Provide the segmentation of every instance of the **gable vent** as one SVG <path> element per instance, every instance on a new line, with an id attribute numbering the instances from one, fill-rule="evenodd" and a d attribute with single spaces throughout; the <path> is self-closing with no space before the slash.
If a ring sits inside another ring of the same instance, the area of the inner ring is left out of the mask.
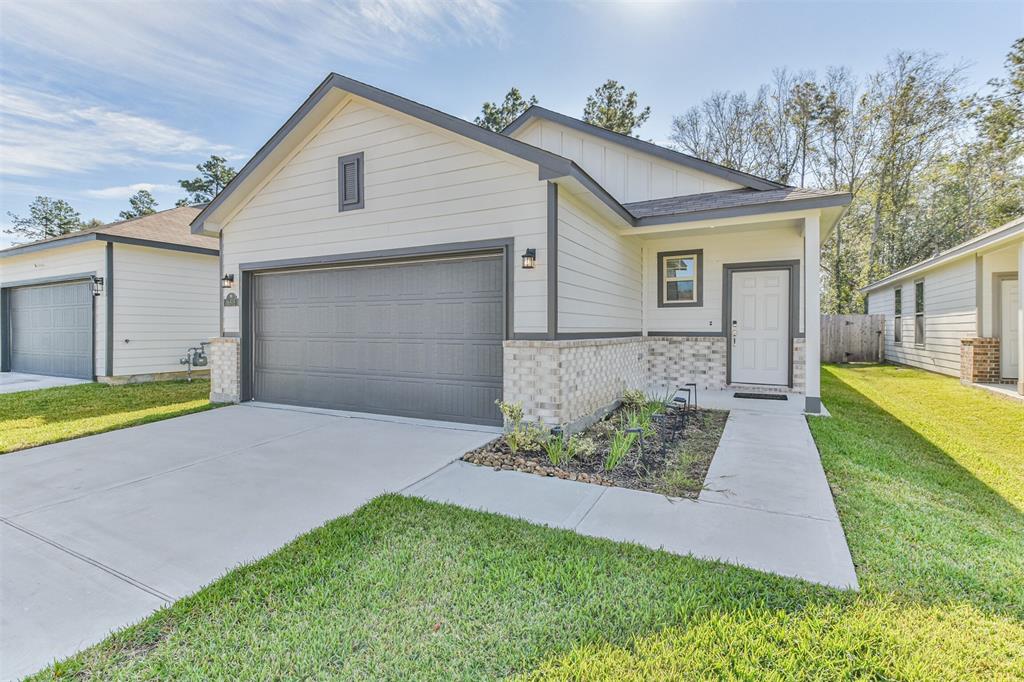
<path id="1" fill-rule="evenodd" d="M 364 208 L 363 185 L 363 172 L 364 152 L 339 157 L 338 164 L 339 198 L 339 212 Z"/>

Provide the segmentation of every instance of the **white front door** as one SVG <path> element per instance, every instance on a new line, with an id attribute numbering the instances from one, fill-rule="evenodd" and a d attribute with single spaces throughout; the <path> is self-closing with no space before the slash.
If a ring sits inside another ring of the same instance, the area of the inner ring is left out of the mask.
<path id="1" fill-rule="evenodd" d="M 1005 378 L 1017 378 L 1018 372 L 1018 336 L 1020 332 L 1018 325 L 1018 280 L 1002 279 L 1001 284 L 1000 299 L 1001 303 L 1000 318 L 1000 330 L 1001 376 Z"/>
<path id="2" fill-rule="evenodd" d="M 731 359 L 731 382 L 736 383 L 787 385 L 789 376 L 789 304 L 789 272 L 785 270 L 733 272 L 731 285 L 732 311 L 730 347 Z"/>

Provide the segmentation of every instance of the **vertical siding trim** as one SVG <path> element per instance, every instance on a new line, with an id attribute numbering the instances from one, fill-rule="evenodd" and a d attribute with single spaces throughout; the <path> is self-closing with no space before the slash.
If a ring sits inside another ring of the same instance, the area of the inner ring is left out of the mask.
<path id="1" fill-rule="evenodd" d="M 4 287 L 0 289 L 0 318 L 3 322 L 3 326 L 0 329 L 0 371 L 6 372 L 10 371 L 11 359 L 11 348 L 13 329 L 13 325 L 11 319 L 10 292 L 10 288 Z M 93 354 L 93 363 L 95 363 L 95 354 Z"/>
<path id="2" fill-rule="evenodd" d="M 224 294 L 222 286 L 222 279 L 225 275 L 224 270 L 223 243 L 223 230 L 218 231 L 218 240 L 219 244 L 218 251 L 218 270 L 216 286 L 218 287 L 218 300 L 219 326 L 218 337 L 224 337 Z"/>
<path id="3" fill-rule="evenodd" d="M 976 337 L 983 337 L 983 316 L 984 302 L 983 259 L 980 254 L 975 254 L 975 277 L 974 281 L 975 293 L 976 327 Z"/>
<path id="4" fill-rule="evenodd" d="M 113 242 L 106 242 L 106 268 L 105 283 L 106 307 L 105 376 L 109 377 L 113 376 L 113 349 L 114 303 L 114 271 Z"/>
<path id="5" fill-rule="evenodd" d="M 558 334 L 558 185 L 548 180 L 547 189 L 547 250 L 548 254 L 547 263 L 547 339 L 556 339 Z"/>

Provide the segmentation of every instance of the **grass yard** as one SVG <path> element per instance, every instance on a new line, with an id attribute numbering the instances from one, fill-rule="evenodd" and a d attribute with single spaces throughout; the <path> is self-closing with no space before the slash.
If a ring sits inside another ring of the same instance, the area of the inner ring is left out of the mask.
<path id="1" fill-rule="evenodd" d="M 112 386 L 99 383 L 82 384 L 5 394 L 0 394 L 0 454 L 146 423 L 209 409 L 209 380 L 194 380 L 193 382 L 171 381 Z"/>
<path id="2" fill-rule="evenodd" d="M 101 679 L 473 679 L 515 676 L 525 679 L 1024 679 L 1024 512 L 1022 508 L 1022 407 L 960 386 L 955 380 L 887 367 L 826 368 L 823 375 L 824 398 L 834 418 L 811 420 L 850 540 L 863 592 L 850 594 L 726 565 L 683 558 L 437 504 L 387 495 L 302 537 L 271 556 L 229 573 L 224 579 L 37 676 Z"/>

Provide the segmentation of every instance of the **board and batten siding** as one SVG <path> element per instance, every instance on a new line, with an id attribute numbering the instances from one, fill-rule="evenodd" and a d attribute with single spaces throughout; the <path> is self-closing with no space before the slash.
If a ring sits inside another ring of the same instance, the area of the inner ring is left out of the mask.
<path id="1" fill-rule="evenodd" d="M 868 296 L 868 314 L 885 314 L 885 354 L 886 360 L 959 377 L 961 339 L 977 335 L 976 324 L 975 263 L 973 255 L 930 270 L 919 277 L 911 277 L 879 290 L 870 292 Z M 924 279 L 925 299 L 925 344 L 921 346 L 914 344 L 915 282 Z M 902 343 L 895 343 L 895 288 L 902 289 Z"/>
<path id="2" fill-rule="evenodd" d="M 512 133 L 512 137 L 570 159 L 574 161 L 619 201 L 624 203 L 691 194 L 737 189 L 743 186 L 708 174 L 578 131 L 548 120 L 539 119 Z"/>
<path id="3" fill-rule="evenodd" d="M 560 194 L 558 208 L 558 332 L 563 333 L 635 332 L 641 331 L 641 244 L 639 240 L 625 237 L 575 200 Z"/>
<path id="4" fill-rule="evenodd" d="M 184 371 L 184 367 L 179 362 L 189 348 L 219 335 L 218 307 L 220 284 L 218 257 L 163 249 L 114 244 L 113 253 L 115 281 L 114 316 L 114 376 Z"/>
<path id="5" fill-rule="evenodd" d="M 105 276 L 106 269 L 105 252 L 105 244 L 98 242 L 89 242 L 82 244 L 75 244 L 44 249 L 21 255 L 9 256 L 0 260 L 0 284 L 41 279 L 83 273 L 94 273 L 98 276 Z M 106 334 L 106 291 L 94 299 L 94 337 L 95 373 L 102 376 L 106 373 L 105 360 Z M 0 320 L 0 324 L 6 325 L 7 320 Z"/>
<path id="6" fill-rule="evenodd" d="M 353 97 L 342 103 L 223 225 L 224 272 L 238 272 L 238 264 L 508 238 L 515 240 L 514 332 L 535 333 L 546 331 L 546 279 L 547 183 L 539 180 L 537 166 L 387 108 Z M 364 152 L 364 209 L 338 211 L 338 157 Z M 538 267 L 528 271 L 518 267 L 518 258 L 526 248 L 536 248 Z M 224 323 L 226 333 L 239 332 L 238 308 L 225 308 Z"/>
<path id="7" fill-rule="evenodd" d="M 723 294 L 723 272 L 726 264 L 772 261 L 802 261 L 803 237 L 797 228 L 788 226 L 721 234 L 697 234 L 690 236 L 644 241 L 644 292 L 646 328 L 649 333 L 662 332 L 708 334 L 722 334 Z M 703 251 L 703 305 L 699 307 L 659 307 L 658 303 L 661 283 L 658 279 L 658 253 L 684 251 L 698 248 Z M 800 297 L 798 328 L 803 329 L 803 281 L 802 267 L 799 277 Z"/>

